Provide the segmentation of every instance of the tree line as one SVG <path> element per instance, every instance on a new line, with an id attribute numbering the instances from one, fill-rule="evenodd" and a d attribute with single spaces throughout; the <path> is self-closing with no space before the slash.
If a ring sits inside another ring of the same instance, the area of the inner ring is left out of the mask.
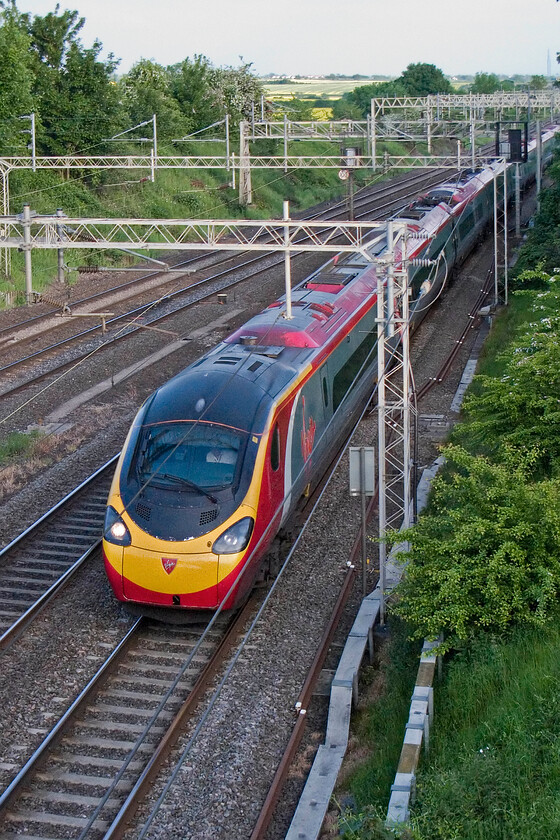
<path id="1" fill-rule="evenodd" d="M 185 58 L 182 62 L 165 67 L 151 60 L 141 59 L 125 74 L 117 75 L 119 60 L 111 54 L 104 61 L 101 57 L 102 43 L 96 39 L 91 47 L 85 47 L 79 38 L 86 20 L 76 11 L 61 11 L 58 3 L 53 11 L 43 16 L 20 12 L 15 0 L 0 0 L 0 154 L 9 156 L 25 154 L 29 144 L 30 114 L 35 114 L 37 154 L 44 155 L 120 152 L 129 151 L 130 145 L 109 143 L 108 139 L 152 118 L 156 113 L 158 140 L 164 143 L 187 136 L 229 116 L 233 129 L 243 119 L 251 118 L 255 105 L 264 95 L 263 82 L 252 72 L 250 62 L 236 67 L 216 67 L 203 54 Z M 395 96 L 421 96 L 452 92 L 452 86 L 441 70 L 431 63 L 410 64 L 399 78 L 357 87 L 335 102 L 325 102 L 333 111 L 333 118 L 363 119 L 369 114 L 372 97 Z M 489 93 L 508 86 L 493 73 L 477 73 L 469 92 Z M 289 103 L 290 116 L 295 119 L 310 119 L 312 107 L 320 103 L 295 99 Z M 529 84 L 534 90 L 547 86 L 545 77 L 535 76 Z"/>
<path id="2" fill-rule="evenodd" d="M 339 119 L 364 119 L 370 111 L 372 98 L 393 97 L 421 97 L 438 94 L 459 93 L 489 94 L 500 90 L 511 91 L 516 89 L 515 80 L 501 80 L 497 74 L 484 72 L 476 73 L 472 84 L 455 90 L 442 71 L 433 64 L 425 63 L 408 64 L 405 71 L 395 80 L 370 84 L 359 87 L 343 95 L 337 102 L 333 103 L 333 117 Z M 528 87 L 532 90 L 542 90 L 549 84 L 544 76 L 536 75 L 530 79 Z"/>
<path id="3" fill-rule="evenodd" d="M 119 60 L 111 54 L 105 61 L 100 56 L 102 45 L 98 39 L 88 49 L 79 38 L 86 20 L 76 11 L 61 11 L 58 3 L 54 11 L 43 16 L 20 12 L 14 0 L 0 0 L 0 153 L 8 156 L 25 154 L 29 144 L 30 114 L 35 113 L 37 153 L 47 155 L 115 152 L 120 150 L 107 139 L 157 115 L 158 139 L 164 142 L 183 137 L 220 120 L 228 113 L 233 125 L 250 116 L 254 102 L 259 101 L 263 91 L 262 85 L 247 63 L 234 67 L 215 67 L 204 55 L 197 55 L 167 67 L 142 58 L 127 74 L 116 76 Z"/>

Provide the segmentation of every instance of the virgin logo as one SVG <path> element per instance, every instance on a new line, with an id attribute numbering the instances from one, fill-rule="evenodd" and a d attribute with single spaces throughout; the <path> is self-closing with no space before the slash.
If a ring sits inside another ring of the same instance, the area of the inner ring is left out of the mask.
<path id="1" fill-rule="evenodd" d="M 175 569 L 178 559 L 179 558 L 172 558 L 162 557 L 162 565 L 165 572 L 169 574 Z"/>
<path id="2" fill-rule="evenodd" d="M 305 462 L 309 458 L 312 452 L 314 443 L 316 428 L 316 423 L 312 417 L 309 418 L 309 424 L 306 428 L 305 407 L 305 397 L 302 396 L 303 428 L 301 432 L 301 444 L 302 454 Z"/>

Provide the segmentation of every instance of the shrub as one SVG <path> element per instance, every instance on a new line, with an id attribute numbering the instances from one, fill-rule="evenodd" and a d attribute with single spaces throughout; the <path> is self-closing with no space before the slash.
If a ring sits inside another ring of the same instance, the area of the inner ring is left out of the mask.
<path id="1" fill-rule="evenodd" d="M 560 328 L 558 278 L 548 278 L 548 289 L 539 292 L 531 291 L 516 292 L 516 296 L 526 298 L 528 310 L 532 311 L 531 323 L 526 324 L 513 345 L 508 346 L 500 356 L 506 367 L 502 377 L 476 376 L 477 390 L 468 394 L 465 400 L 464 409 L 467 421 L 454 435 L 457 440 L 467 436 L 479 449 L 503 461 L 509 450 L 514 449 L 521 453 L 531 450 L 539 456 L 534 459 L 533 469 L 541 475 L 551 474 L 560 461 L 560 349 L 557 338 Z M 533 271 L 528 282 L 542 282 L 542 274 Z"/>
<path id="2" fill-rule="evenodd" d="M 402 558 L 409 561 L 407 573 L 397 588 L 398 599 L 393 609 L 411 625 L 413 638 L 437 638 L 442 632 L 445 636 L 442 652 L 459 646 L 483 630 L 499 634 L 519 622 L 542 625 L 556 603 L 560 584 L 560 484 L 553 480 L 531 483 L 526 480 L 532 458 L 509 457 L 503 464 L 493 465 L 485 458 L 471 455 L 457 445 L 445 449 L 447 472 L 435 481 L 430 509 L 405 536 L 412 548 Z"/>

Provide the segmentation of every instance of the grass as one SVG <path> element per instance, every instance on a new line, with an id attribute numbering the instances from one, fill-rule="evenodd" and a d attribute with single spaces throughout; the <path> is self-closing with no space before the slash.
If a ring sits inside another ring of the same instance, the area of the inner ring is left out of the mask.
<path id="1" fill-rule="evenodd" d="M 18 432 L 14 432 L 9 434 L 3 442 L 0 442 L 0 466 L 3 466 L 18 457 L 29 454 L 34 448 L 39 437 L 39 432 L 24 433 Z"/>
<path id="2" fill-rule="evenodd" d="M 382 684 L 374 705 L 360 712 L 353 722 L 352 744 L 360 750 L 362 762 L 340 785 L 335 798 L 338 802 L 353 799 L 354 807 L 344 812 L 338 826 L 341 836 L 350 840 L 378 840 L 396 836 L 416 840 L 537 840 L 560 837 L 560 624 L 556 615 L 545 630 L 519 627 L 506 639 L 489 639 L 481 636 L 477 643 L 445 664 L 443 682 L 435 686 L 435 723 L 432 729 L 430 756 L 422 759 L 417 775 L 417 797 L 412 814 L 412 825 L 400 832 L 387 832 L 383 826 L 391 786 L 397 766 L 420 652 L 406 640 L 405 627 L 392 621 L 392 638 L 382 670 Z"/>
<path id="3" fill-rule="evenodd" d="M 35 430 L 28 433 L 17 432 L 6 434 L 0 442 L 0 503 L 4 502 L 15 493 L 27 485 L 32 477 L 52 464 L 60 462 L 66 455 L 75 451 L 98 430 L 104 428 L 107 416 L 111 415 L 116 420 L 123 417 L 131 418 L 138 403 L 138 395 L 135 388 L 129 384 L 122 392 L 116 402 L 94 406 L 88 405 L 80 413 L 80 419 L 60 434 L 48 433 L 43 430 Z"/>
<path id="4" fill-rule="evenodd" d="M 73 171 L 63 174 L 52 171 L 14 171 L 10 179 L 10 211 L 19 214 L 26 202 L 40 215 L 53 214 L 58 207 L 68 216 L 108 218 L 168 218 L 185 219 L 208 218 L 281 218 L 283 200 L 288 199 L 294 214 L 323 201 L 343 196 L 345 192 L 335 169 L 303 169 L 286 173 L 279 169 L 254 169 L 252 173 L 253 203 L 249 208 L 240 207 L 237 190 L 232 187 L 232 174 L 221 170 L 172 170 L 158 169 L 153 184 L 147 177 L 148 171 Z M 57 256 L 55 251 L 34 249 L 32 254 L 33 290 L 37 292 L 48 290 L 57 277 Z M 0 300 L 15 296 L 15 304 L 24 303 L 25 274 L 23 254 L 13 249 L 10 254 L 11 262 L 10 278 L 0 275 Z M 82 265 L 116 265 L 129 264 L 121 254 L 84 249 L 65 249 L 64 262 L 72 269 Z M 339 156 L 341 144 L 322 141 L 290 143 L 289 154 Z M 206 156 L 215 152 L 223 153 L 223 145 L 189 143 L 181 147 L 181 154 Z M 406 144 L 387 141 L 378 143 L 377 154 L 401 155 L 410 153 Z M 260 154 L 283 156 L 283 141 L 268 141 L 255 148 Z M 356 190 L 373 180 L 371 171 L 364 169 L 355 173 Z M 332 88 L 365 84 L 371 80 L 329 82 Z M 160 146 L 160 155 L 177 154 L 177 148 Z M 396 176 L 401 170 L 394 168 L 384 177 L 379 171 L 374 178 Z M 65 282 L 71 287 L 75 274 L 69 271 Z M 55 296 L 64 295 L 65 290 L 56 289 Z"/>
<path id="5" fill-rule="evenodd" d="M 504 348 L 512 342 L 518 333 L 519 328 L 535 317 L 533 311 L 528 307 L 526 299 L 514 295 L 510 297 L 509 305 L 501 311 L 500 317 L 493 319 L 492 329 L 484 344 L 480 357 L 476 373 L 490 376 L 501 376 L 504 368 L 500 355 Z"/>
<path id="6" fill-rule="evenodd" d="M 414 837 L 419 840 L 539 840 L 560 836 L 560 628 L 556 617 L 546 631 L 518 628 L 509 640 L 490 643 L 485 637 L 467 652 L 456 656 L 446 668 L 444 684 L 436 689 L 436 719 L 429 762 L 421 768 L 418 777 L 418 797 L 413 813 Z"/>
<path id="7" fill-rule="evenodd" d="M 511 295 L 507 308 L 503 308 L 498 317 L 493 319 L 491 331 L 484 344 L 480 355 L 477 367 L 477 375 L 500 378 L 505 372 L 506 362 L 502 356 L 503 351 L 514 341 L 521 327 L 534 319 L 534 313 L 523 296 Z M 488 455 L 488 451 L 485 446 L 481 451 L 478 435 L 467 421 L 459 424 L 451 431 L 450 440 L 462 446 L 470 452 Z M 475 378 L 468 391 L 469 394 L 480 395 L 484 386 Z"/>
<path id="8" fill-rule="evenodd" d="M 253 204 L 247 208 L 240 207 L 237 190 L 231 186 L 232 174 L 219 170 L 160 170 L 156 172 L 155 183 L 144 179 L 147 173 L 143 171 L 107 172 L 71 173 L 69 177 L 50 171 L 29 172 L 22 170 L 13 173 L 10 180 L 11 212 L 20 213 L 26 202 L 39 214 L 52 214 L 59 207 L 69 216 L 91 217 L 203 219 L 259 218 L 281 218 L 283 199 L 289 199 L 293 213 L 344 193 L 344 188 L 337 176 L 337 170 L 302 170 L 285 173 L 281 170 L 252 170 Z M 32 254 L 33 290 L 42 293 L 55 281 L 57 273 L 57 256 L 55 251 L 34 249 Z M 127 264 L 127 259 L 118 254 L 84 249 L 65 249 L 64 259 L 67 266 Z M 11 278 L 0 277 L 0 293 L 15 293 L 17 303 L 24 302 L 24 256 L 13 249 L 11 253 Z M 297 143 L 297 154 L 339 154 L 339 144 L 324 142 Z M 213 153 L 207 145 L 190 144 L 189 148 L 182 148 L 180 152 L 190 155 Z M 261 154 L 282 155 L 282 142 L 272 143 L 266 148 L 259 146 Z M 371 176 L 371 172 L 356 173 L 357 188 Z M 162 149 L 161 155 L 176 153 L 176 149 Z M 70 271 L 66 277 L 70 286 L 75 275 Z"/>
<path id="9" fill-rule="evenodd" d="M 368 687 L 361 688 L 360 694 L 364 696 L 366 705 L 352 721 L 352 743 L 355 749 L 366 752 L 365 760 L 344 780 L 343 789 L 336 795 L 341 800 L 346 792 L 352 795 L 358 812 L 370 806 L 376 811 L 387 807 L 389 793 L 400 754 L 405 727 L 408 716 L 411 695 L 418 667 L 421 645 L 409 642 L 406 636 L 406 626 L 394 616 L 390 621 L 391 636 L 387 643 L 379 669 L 366 668 L 361 676 L 362 680 L 372 679 L 372 691 L 368 692 Z M 376 681 L 369 673 L 380 674 Z M 350 764 L 353 759 L 350 753 Z"/>
<path id="10" fill-rule="evenodd" d="M 389 654 L 393 661 L 386 668 L 387 680 L 396 684 L 376 698 L 374 707 L 359 717 L 355 736 L 367 757 L 361 766 L 353 771 L 346 784 L 356 804 L 339 822 L 340 835 L 351 840 L 378 840 L 396 836 L 413 840 L 538 840 L 560 836 L 560 621 L 559 607 L 543 628 L 517 626 L 502 637 L 482 633 L 445 663 L 443 683 L 435 686 L 435 719 L 431 734 L 431 750 L 428 759 L 422 758 L 417 774 L 417 798 L 412 810 L 412 824 L 393 834 L 383 827 L 391 786 L 397 766 L 411 696 L 406 681 L 413 681 L 418 662 L 410 662 L 409 650 L 402 643 L 394 645 Z M 520 328 L 536 318 L 525 295 L 513 295 L 508 306 L 495 321 L 478 367 L 480 373 L 498 378 L 505 372 L 501 352 L 515 340 Z M 469 451 L 469 423 L 464 423 L 454 432 Z"/>

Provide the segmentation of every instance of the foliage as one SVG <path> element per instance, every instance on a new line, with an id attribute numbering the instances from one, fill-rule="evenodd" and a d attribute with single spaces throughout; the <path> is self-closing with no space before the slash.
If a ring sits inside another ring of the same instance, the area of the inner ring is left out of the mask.
<path id="1" fill-rule="evenodd" d="M 405 825 L 396 826 L 392 828 L 385 826 L 383 813 L 379 810 L 367 805 L 362 811 L 356 813 L 350 810 L 343 811 L 339 821 L 339 836 L 345 840 L 397 840 L 413 840 L 413 836 L 409 827 Z"/>
<path id="2" fill-rule="evenodd" d="M 560 277 L 554 276 L 548 280 L 548 287 L 539 292 L 529 290 L 515 292 L 516 296 L 526 301 L 527 311 L 532 313 L 533 320 L 526 324 L 514 344 L 507 347 L 501 354 L 506 369 L 502 376 L 480 376 L 476 378 L 477 390 L 467 395 L 464 405 L 467 422 L 464 428 L 477 447 L 502 461 L 507 460 L 510 449 L 522 453 L 530 450 L 534 452 L 533 472 L 544 475 L 559 471 L 560 461 L 560 347 L 558 343 L 558 334 L 560 330 Z M 527 282 L 545 284 L 543 272 L 533 271 L 522 275 Z M 461 426 L 455 436 L 460 439 L 462 431 Z"/>
<path id="3" fill-rule="evenodd" d="M 112 79 L 117 63 L 110 55 L 107 61 L 99 61 L 102 44 L 96 40 L 91 48 L 85 50 L 78 37 L 85 23 L 75 10 L 59 13 L 58 3 L 54 11 L 43 17 L 22 15 L 30 38 L 34 77 L 33 86 L 34 107 L 39 113 L 37 137 L 37 148 L 40 153 L 53 154 L 75 153 L 99 144 L 117 125 L 119 108 L 118 95 Z"/>
<path id="4" fill-rule="evenodd" d="M 284 119 L 284 112 L 291 121 L 309 121 L 313 119 L 313 111 L 316 106 L 316 100 L 304 100 L 293 96 L 288 100 L 284 100 L 282 104 L 282 111 L 275 114 L 269 117 L 271 119 Z M 259 145 L 262 154 L 263 146 Z"/>
<path id="5" fill-rule="evenodd" d="M 5 440 L 0 443 L 0 465 L 4 465 L 19 456 L 25 455 L 31 451 L 34 445 L 40 436 L 39 431 L 33 431 L 29 433 L 15 432 L 10 433 Z"/>
<path id="6" fill-rule="evenodd" d="M 550 186 L 540 194 L 540 208 L 529 231 L 526 242 L 521 252 L 516 267 L 516 274 L 540 264 L 543 270 L 552 273 L 556 267 L 560 267 L 560 154 L 557 146 L 555 153 L 555 160 L 548 170 L 548 174 L 552 182 Z"/>
<path id="7" fill-rule="evenodd" d="M 529 82 L 529 86 L 531 90 L 542 90 L 546 89 L 548 85 L 546 77 L 542 75 L 533 75 Z"/>
<path id="8" fill-rule="evenodd" d="M 171 74 L 169 70 L 151 60 L 140 59 L 120 81 L 123 104 L 127 113 L 128 127 L 151 120 L 156 114 L 158 139 L 168 140 L 184 135 L 188 130 L 189 123 L 184 117 L 178 102 L 171 93 Z"/>
<path id="9" fill-rule="evenodd" d="M 168 68 L 170 91 L 172 95 L 189 124 L 189 131 L 199 130 L 223 118 L 223 114 L 215 101 L 208 96 L 208 91 L 212 78 L 212 67 L 209 60 L 204 56 L 195 54 L 194 59 L 187 58 L 182 62 Z"/>
<path id="10" fill-rule="evenodd" d="M 376 697 L 376 703 L 365 703 L 353 718 L 352 726 L 354 743 L 359 744 L 360 751 L 367 750 L 367 757 L 359 766 L 355 767 L 344 787 L 351 794 L 357 815 L 364 814 L 368 816 L 367 804 L 374 804 L 374 813 L 387 808 L 389 791 L 402 747 L 402 737 L 409 713 L 410 699 L 417 672 L 421 644 L 408 640 L 406 625 L 395 616 L 389 615 L 387 639 L 375 647 L 380 658 L 379 664 L 361 671 L 360 697 L 368 695 L 367 678 L 371 675 L 372 695 Z"/>
<path id="11" fill-rule="evenodd" d="M 452 89 L 450 82 L 447 80 L 442 71 L 433 64 L 423 63 L 418 63 L 414 64 L 409 64 L 399 79 L 402 83 L 407 95 L 412 96 L 426 96 L 431 94 L 446 93 L 450 93 Z"/>
<path id="12" fill-rule="evenodd" d="M 364 118 L 371 112 L 371 98 L 413 96 L 424 96 L 431 94 L 452 92 L 451 84 L 445 77 L 442 71 L 432 64 L 410 64 L 400 77 L 392 81 L 379 82 L 360 86 L 342 96 L 340 100 L 333 104 L 333 114 L 337 119 L 348 118 Z"/>
<path id="13" fill-rule="evenodd" d="M 251 70 L 252 63 L 246 63 L 236 67 L 219 67 L 212 70 L 209 86 L 212 100 L 220 110 L 222 114 L 228 113 L 234 124 L 238 124 L 242 120 L 249 120 L 252 116 L 254 106 L 259 104 L 261 98 L 264 94 L 264 89 L 261 83 Z"/>
<path id="14" fill-rule="evenodd" d="M 400 80 L 395 81 L 374 83 L 357 87 L 353 90 L 343 95 L 342 98 L 333 104 L 333 111 L 335 118 L 352 118 L 363 119 L 371 112 L 371 98 L 399 96 L 405 95 L 405 90 L 404 86 Z"/>
<path id="15" fill-rule="evenodd" d="M 30 52 L 30 39 L 16 5 L 11 3 L 4 6 L 0 14 L 0 78 L 2 82 L 0 89 L 0 120 L 1 132 L 0 150 L 6 155 L 22 154 L 29 139 L 23 132 L 30 127 L 21 122 L 20 117 L 31 112 L 33 108 L 32 86 L 33 80 Z"/>
<path id="16" fill-rule="evenodd" d="M 553 480 L 530 483 L 527 479 L 531 458 L 508 458 L 504 464 L 493 465 L 485 458 L 471 455 L 458 446 L 448 446 L 444 451 L 447 461 L 446 474 L 434 481 L 431 508 L 405 536 L 411 548 L 402 558 L 409 561 L 407 573 L 397 588 L 398 600 L 393 610 L 411 625 L 413 638 L 435 638 L 444 633 L 443 651 L 458 647 L 481 631 L 501 633 L 515 623 L 544 624 L 557 598 L 560 585 L 560 483 Z"/>
<path id="17" fill-rule="evenodd" d="M 501 83 L 499 78 L 496 74 L 480 72 L 475 74 L 475 78 L 470 88 L 470 92 L 477 94 L 489 94 L 493 93 L 501 88 Z"/>
<path id="18" fill-rule="evenodd" d="M 23 115 L 35 112 L 37 150 L 39 154 L 54 155 L 80 153 L 95 147 L 98 152 L 106 151 L 105 139 L 157 116 L 158 139 L 164 142 L 200 129 L 229 115 L 233 126 L 252 116 L 254 103 L 259 101 L 264 91 L 249 62 L 237 67 L 213 67 L 205 56 L 197 55 L 167 69 L 152 61 L 142 59 L 117 83 L 114 75 L 118 62 L 111 54 L 106 61 L 100 59 L 102 44 L 97 40 L 87 49 L 79 39 L 86 20 L 76 11 L 64 10 L 57 4 L 54 11 L 42 16 L 19 13 L 15 0 L 0 0 L 0 126 L 0 149 L 6 154 L 23 153 L 27 144 L 25 132 L 30 126 L 20 121 Z M 119 152 L 113 144 L 110 151 Z"/>
<path id="19" fill-rule="evenodd" d="M 445 683 L 437 688 L 437 715 L 428 765 L 422 765 L 417 780 L 417 799 L 413 811 L 413 837 L 417 840 L 508 840 L 515 838 L 530 840 L 557 837 L 560 829 L 560 803 L 558 797 L 558 779 L 560 772 L 560 631 L 556 612 L 543 633 L 541 628 L 519 627 L 505 644 L 482 638 L 448 662 L 444 670 Z"/>
<path id="20" fill-rule="evenodd" d="M 360 107 L 349 94 L 344 94 L 341 98 L 332 102 L 332 113 L 333 119 L 338 120 L 350 119 L 351 120 L 361 120 L 365 117 L 364 113 Z"/>

